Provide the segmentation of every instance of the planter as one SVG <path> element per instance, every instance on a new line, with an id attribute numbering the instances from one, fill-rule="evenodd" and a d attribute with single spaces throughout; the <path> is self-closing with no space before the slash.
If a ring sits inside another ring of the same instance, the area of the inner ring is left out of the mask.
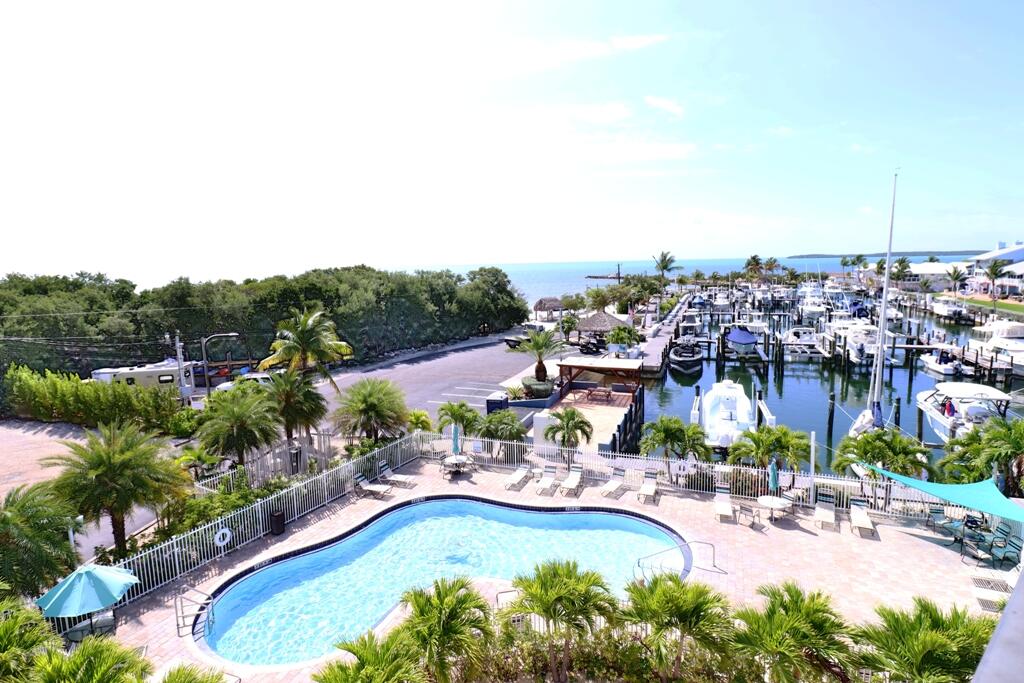
<path id="1" fill-rule="evenodd" d="M 527 377 L 522 380 L 523 386 L 529 398 L 548 398 L 552 393 L 554 388 L 554 384 L 551 380 L 541 382 L 531 377 Z"/>

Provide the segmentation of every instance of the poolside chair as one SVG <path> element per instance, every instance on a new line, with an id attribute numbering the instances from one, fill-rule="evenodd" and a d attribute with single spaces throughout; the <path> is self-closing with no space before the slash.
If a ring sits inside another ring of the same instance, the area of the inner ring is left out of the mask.
<path id="1" fill-rule="evenodd" d="M 358 473 L 352 478 L 357 495 L 368 493 L 380 499 L 391 492 L 392 486 L 384 484 L 376 484 L 368 482 L 363 474 Z"/>
<path id="2" fill-rule="evenodd" d="M 834 494 L 827 492 L 818 492 L 814 512 L 814 523 L 823 529 L 825 524 L 831 525 L 833 529 L 838 530 L 834 498 Z"/>
<path id="3" fill-rule="evenodd" d="M 657 501 L 658 489 L 657 478 L 658 480 L 658 471 L 648 470 L 644 472 L 644 479 L 638 492 L 638 499 L 642 502 Z"/>
<path id="4" fill-rule="evenodd" d="M 992 533 L 982 533 L 983 539 L 980 544 L 984 547 L 991 548 L 996 545 L 1005 545 L 1007 541 L 1012 534 L 1012 528 L 1007 522 L 1000 522 Z"/>
<path id="5" fill-rule="evenodd" d="M 930 505 L 928 512 L 929 516 L 926 522 L 926 526 L 931 526 L 937 529 L 944 529 L 951 523 L 958 521 L 948 517 L 944 506 L 938 505 Z"/>
<path id="6" fill-rule="evenodd" d="M 737 507 L 737 520 L 746 517 L 749 519 L 749 526 L 752 528 L 755 522 L 761 525 L 760 510 L 755 508 L 748 504 L 740 502 Z"/>
<path id="7" fill-rule="evenodd" d="M 724 518 L 728 518 L 735 521 L 736 517 L 736 511 L 731 500 L 730 487 L 723 485 L 717 485 L 715 489 L 716 493 L 714 500 L 714 507 L 716 515 L 720 522 Z"/>
<path id="8" fill-rule="evenodd" d="M 402 486 L 413 486 L 415 482 L 415 478 L 411 475 L 397 474 L 392 471 L 389 464 L 385 461 L 379 462 L 379 480 L 388 484 L 394 484 Z"/>
<path id="9" fill-rule="evenodd" d="M 539 495 L 547 491 L 551 491 L 555 486 L 559 484 L 558 480 L 556 479 L 557 467 L 552 465 L 546 465 L 544 468 L 544 473 L 537 486 L 537 494 Z"/>
<path id="10" fill-rule="evenodd" d="M 612 496 L 620 490 L 624 484 L 625 472 L 624 468 L 613 468 L 611 477 L 600 490 L 601 496 L 605 497 Z"/>
<path id="11" fill-rule="evenodd" d="M 569 466 L 569 473 L 565 480 L 559 485 L 559 490 L 563 495 L 567 495 L 570 490 L 578 497 L 583 483 L 582 477 L 583 475 L 583 466 L 579 464 L 574 464 Z"/>
<path id="12" fill-rule="evenodd" d="M 873 536 L 877 533 L 873 522 L 868 514 L 867 499 L 859 497 L 854 497 L 850 499 L 850 506 L 849 510 L 850 516 L 851 528 L 862 535 L 864 531 L 869 531 Z"/>
<path id="13" fill-rule="evenodd" d="M 1022 548 L 1024 548 L 1024 540 L 1019 536 L 1013 535 L 1006 540 L 1004 545 L 995 544 L 991 548 L 991 555 L 994 568 L 997 560 L 999 561 L 999 567 L 1001 568 L 1004 561 L 1012 561 L 1019 564 L 1022 558 Z"/>
<path id="14" fill-rule="evenodd" d="M 532 475 L 530 468 L 527 464 L 521 464 L 515 471 L 508 475 L 505 482 L 505 489 L 510 489 L 522 486 Z"/>

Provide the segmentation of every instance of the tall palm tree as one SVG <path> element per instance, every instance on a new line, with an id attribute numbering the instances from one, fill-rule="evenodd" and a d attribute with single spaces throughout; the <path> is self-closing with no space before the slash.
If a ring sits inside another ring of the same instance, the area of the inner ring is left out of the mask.
<path id="1" fill-rule="evenodd" d="M 1024 476 L 1024 420 L 1010 420 L 1000 417 L 992 418 L 982 427 L 980 457 L 977 466 L 990 473 L 994 465 L 1005 480 L 1004 491 L 1008 496 L 1020 496 L 1022 492 L 1022 476 Z"/>
<path id="2" fill-rule="evenodd" d="M 485 645 L 493 636 L 488 602 L 474 588 L 468 578 L 461 577 L 453 579 L 435 579 L 431 591 L 418 588 L 407 591 L 402 598 L 402 603 L 410 608 L 410 613 L 402 627 L 419 651 L 423 667 L 435 683 L 451 683 L 453 671 L 458 671 L 460 680 L 470 679 L 479 668 Z"/>
<path id="3" fill-rule="evenodd" d="M 799 271 L 795 268 L 788 266 L 784 268 L 785 278 L 788 283 L 793 284 L 799 281 L 800 277 Z"/>
<path id="4" fill-rule="evenodd" d="M 765 680 L 771 683 L 785 683 L 825 677 L 848 683 L 852 659 L 848 638 L 849 628 L 834 609 L 828 597 L 819 592 L 805 593 L 794 583 L 788 582 L 780 586 L 761 586 L 757 591 L 766 599 L 763 609 L 741 608 L 733 614 L 740 624 L 733 636 L 733 647 L 740 653 L 751 657 L 758 662 L 765 672 Z"/>
<path id="5" fill-rule="evenodd" d="M 954 295 L 957 294 L 966 282 L 968 278 L 967 274 L 954 264 L 947 272 L 947 276 L 950 280 Z"/>
<path id="6" fill-rule="evenodd" d="M 733 463 L 747 461 L 758 467 L 767 467 L 775 457 L 781 458 L 787 467 L 796 468 L 803 462 L 808 461 L 810 456 L 809 436 L 803 432 L 794 431 L 783 425 L 775 426 L 762 425 L 754 431 L 747 431 L 733 444 L 729 447 L 728 460 Z"/>
<path id="7" fill-rule="evenodd" d="M 561 410 L 555 410 L 550 413 L 552 420 L 544 429 L 544 438 L 558 444 L 567 458 L 568 462 L 572 463 L 572 454 L 579 446 L 582 439 L 588 444 L 593 436 L 593 425 L 580 410 L 572 407 L 568 407 Z"/>
<path id="8" fill-rule="evenodd" d="M 747 258 L 744 267 L 744 271 L 751 277 L 759 280 L 763 272 L 763 264 L 761 258 L 756 254 L 755 254 Z"/>
<path id="9" fill-rule="evenodd" d="M 931 263 L 935 263 L 940 262 L 940 260 L 938 256 L 934 255 L 928 255 L 926 259 L 925 258 L 925 262 Z"/>
<path id="10" fill-rule="evenodd" d="M 912 273 L 909 258 L 904 256 L 897 258 L 894 264 L 892 274 L 892 279 L 899 283 L 904 283 Z"/>
<path id="11" fill-rule="evenodd" d="M 978 429 L 971 429 L 961 435 L 949 440 L 946 445 L 946 455 L 938 461 L 937 466 L 944 474 L 943 480 L 947 483 L 973 483 L 992 477 L 992 462 L 984 455 L 983 451 L 985 446 L 983 438 L 985 427 Z M 1005 470 L 1002 475 L 1007 476 Z M 1008 485 L 1008 479 L 1004 479 Z"/>
<path id="12" fill-rule="evenodd" d="M 983 274 L 989 282 L 989 290 L 992 302 L 992 311 L 996 312 L 996 302 L 998 297 L 997 288 L 997 281 L 1009 275 L 1006 269 L 1007 261 L 997 259 L 993 261 L 984 269 Z"/>
<path id="13" fill-rule="evenodd" d="M 662 681 L 679 680 L 684 656 L 689 646 L 699 648 L 714 656 L 722 655 L 721 643 L 728 642 L 732 629 L 727 598 L 704 583 L 683 580 L 676 574 L 665 573 L 656 575 L 649 581 L 637 580 L 627 585 L 626 590 L 629 597 L 629 606 L 620 614 L 623 620 L 647 629 L 643 641 L 655 664 Z"/>
<path id="14" fill-rule="evenodd" d="M 863 254 L 854 255 L 851 265 L 858 269 L 858 280 L 861 280 L 861 271 L 868 266 L 868 262 L 866 258 Z"/>
<path id="15" fill-rule="evenodd" d="M 862 626 L 854 631 L 855 640 L 870 647 L 863 650 L 859 658 L 861 665 L 886 676 L 886 680 L 896 683 L 907 683 L 919 681 L 966 682 L 971 680 L 997 622 L 993 617 L 971 615 L 967 611 L 954 607 L 948 613 L 926 598 L 917 597 L 911 610 L 899 610 L 884 606 L 876 608 L 881 623 Z"/>
<path id="16" fill-rule="evenodd" d="M 711 457 L 712 451 L 706 442 L 706 435 L 700 424 L 686 424 L 677 416 L 660 415 L 654 422 L 648 422 L 643 425 L 643 436 L 640 442 L 641 453 L 648 454 L 663 448 L 666 462 L 666 466 L 670 457 L 683 458 L 691 455 L 703 461 Z"/>
<path id="17" fill-rule="evenodd" d="M 693 272 L 693 278 L 694 282 L 700 284 L 705 280 L 705 273 L 699 269 L 695 269 Z"/>
<path id="18" fill-rule="evenodd" d="M 421 409 L 409 410 L 407 421 L 407 425 L 410 430 L 418 430 L 426 432 L 433 432 L 433 425 L 428 411 Z"/>
<path id="19" fill-rule="evenodd" d="M 666 274 L 675 271 L 680 267 L 676 265 L 676 258 L 670 252 L 664 251 L 658 255 L 653 257 L 655 270 L 659 275 L 659 279 L 663 289 L 667 283 Z"/>
<path id="20" fill-rule="evenodd" d="M 844 256 L 840 258 L 840 263 L 842 272 L 844 279 L 846 275 L 846 269 L 852 265 L 850 257 Z"/>
<path id="21" fill-rule="evenodd" d="M 926 293 L 931 293 L 933 284 L 931 279 L 927 277 L 922 277 L 919 281 L 919 288 L 921 292 Z"/>
<path id="22" fill-rule="evenodd" d="M 134 649 L 125 646 L 110 638 L 88 636 L 69 654 L 60 649 L 47 650 L 35 660 L 29 679 L 34 683 L 142 683 L 152 672 L 152 667 L 142 655 Z"/>
<path id="23" fill-rule="evenodd" d="M 52 482 L 55 491 L 80 512 L 88 522 L 97 522 L 104 516 L 109 517 L 117 553 L 123 557 L 127 552 L 126 518 L 136 507 L 157 508 L 185 495 L 190 488 L 190 479 L 175 461 L 162 455 L 166 441 L 132 423 L 99 425 L 97 432 L 88 432 L 85 443 L 66 441 L 61 442 L 69 450 L 66 454 L 45 458 L 42 463 L 48 467 L 62 467 L 61 472 Z"/>
<path id="24" fill-rule="evenodd" d="M 375 442 L 383 438 L 398 437 L 406 427 L 409 416 L 404 394 L 398 385 L 386 379 L 368 377 L 356 381 L 342 392 L 339 406 L 332 415 L 334 424 L 345 433 L 351 435 L 360 435 Z"/>
<path id="25" fill-rule="evenodd" d="M 605 287 L 594 287 L 586 290 L 586 297 L 588 305 L 593 311 L 604 311 L 612 302 L 612 297 Z"/>
<path id="26" fill-rule="evenodd" d="M 581 570 L 575 561 L 552 560 L 537 565 L 532 575 L 515 577 L 512 584 L 521 594 L 503 610 L 506 615 L 535 615 L 544 621 L 547 643 L 550 674 L 555 681 L 567 682 L 569 674 L 571 645 L 574 639 L 586 637 L 595 631 L 600 619 L 611 620 L 616 616 L 617 604 L 605 581 L 597 572 Z M 558 653 L 557 640 L 561 640 L 562 650 Z"/>
<path id="27" fill-rule="evenodd" d="M 259 369 L 264 370 L 279 365 L 286 365 L 292 369 L 304 372 L 312 370 L 324 376 L 337 389 L 333 379 L 323 364 L 352 357 L 353 351 L 352 346 L 338 338 L 334 322 L 328 318 L 322 310 L 313 311 L 292 309 L 292 317 L 279 323 L 275 341 L 270 345 L 271 355 L 260 362 Z"/>
<path id="28" fill-rule="evenodd" d="M 508 348 L 509 351 L 532 355 L 536 361 L 534 372 L 534 378 L 541 383 L 547 380 L 547 370 L 544 360 L 557 354 L 565 349 L 565 343 L 558 339 L 554 330 L 543 330 L 541 331 L 531 331 L 527 334 L 527 338 L 514 348 Z"/>
<path id="29" fill-rule="evenodd" d="M 764 260 L 763 267 L 764 272 L 770 276 L 774 274 L 780 267 L 779 260 L 775 257 L 770 257 Z"/>
<path id="30" fill-rule="evenodd" d="M 407 632 L 401 628 L 396 628 L 380 641 L 371 630 L 356 640 L 341 643 L 336 647 L 354 656 L 354 662 L 336 661 L 330 663 L 312 675 L 312 680 L 319 683 L 428 683 L 428 677 L 419 666 L 417 652 Z"/>
<path id="31" fill-rule="evenodd" d="M 885 273 L 886 264 L 886 260 L 884 257 L 877 260 L 875 266 L 874 271 L 876 276 L 880 279 L 884 277 Z"/>
<path id="32" fill-rule="evenodd" d="M 19 595 L 35 596 L 72 570 L 77 562 L 77 556 L 70 543 L 67 531 L 70 527 L 80 531 L 81 525 L 75 521 L 76 513 L 71 505 L 46 485 L 38 484 L 31 486 L 19 486 L 7 492 L 0 507 L 0 576 L 7 582 L 9 591 Z"/>
<path id="33" fill-rule="evenodd" d="M 468 435 L 475 434 L 480 428 L 482 419 L 481 414 L 463 400 L 458 402 L 447 402 L 438 407 L 437 414 L 438 419 L 437 424 L 438 429 L 442 431 L 451 426 L 457 426 L 461 431 L 462 435 Z"/>
<path id="34" fill-rule="evenodd" d="M 484 417 L 481 422 L 477 432 L 480 437 L 504 441 L 523 441 L 528 431 L 521 421 L 518 415 L 511 409 L 495 410 Z"/>
<path id="35" fill-rule="evenodd" d="M 872 430 L 858 436 L 848 436 L 843 439 L 836 450 L 837 454 L 831 465 L 832 469 L 838 473 L 850 469 L 853 464 L 862 463 L 872 464 L 893 472 L 907 476 L 918 477 L 925 473 L 934 479 L 938 474 L 938 470 L 928 460 L 928 451 L 916 440 L 904 435 L 896 428 Z"/>
<path id="36" fill-rule="evenodd" d="M 303 428 L 308 430 L 318 425 L 327 414 L 327 400 L 315 387 L 309 377 L 289 368 L 286 372 L 271 374 L 271 382 L 264 388 L 276 406 L 284 427 L 286 439 L 291 442 L 297 429 Z"/>
<path id="37" fill-rule="evenodd" d="M 237 388 L 226 392 L 215 392 L 207 402 L 206 418 L 197 431 L 199 442 L 207 450 L 232 459 L 240 466 L 244 466 L 246 457 L 250 451 L 272 445 L 278 439 L 281 416 L 266 392 L 247 388 Z"/>
<path id="38" fill-rule="evenodd" d="M 59 649 L 63 646 L 61 639 L 43 618 L 39 610 L 27 607 L 23 601 L 15 598 L 0 599 L 0 613 L 3 617 L 0 621 L 0 681 L 22 681 L 37 656 L 48 649 Z"/>
<path id="39" fill-rule="evenodd" d="M 203 669 L 197 666 L 191 665 L 178 665 L 167 672 L 163 678 L 161 683 L 225 683 L 225 677 L 218 671 Z"/>

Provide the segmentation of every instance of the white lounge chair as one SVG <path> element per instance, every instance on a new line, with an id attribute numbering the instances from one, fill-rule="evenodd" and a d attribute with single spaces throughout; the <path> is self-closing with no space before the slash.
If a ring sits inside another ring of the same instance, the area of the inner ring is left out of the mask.
<path id="1" fill-rule="evenodd" d="M 532 476 L 529 465 L 523 464 L 518 467 L 515 471 L 508 475 L 505 484 L 505 489 L 512 489 L 520 486 Z"/>
<path id="2" fill-rule="evenodd" d="M 714 507 L 716 516 L 721 522 L 722 518 L 736 519 L 736 510 L 731 500 L 730 490 L 728 486 L 716 486 L 716 493 L 714 501 Z"/>
<path id="3" fill-rule="evenodd" d="M 569 466 L 569 473 L 565 480 L 559 486 L 559 491 L 564 495 L 571 491 L 578 496 L 583 482 L 582 478 L 583 472 L 583 466 L 578 464 L 574 464 Z"/>
<path id="4" fill-rule="evenodd" d="M 624 484 L 625 470 L 621 468 L 614 468 L 610 480 L 599 490 L 602 497 L 607 497 L 617 493 Z"/>
<path id="5" fill-rule="evenodd" d="M 374 484 L 367 481 L 364 475 L 356 473 L 353 478 L 356 493 L 360 495 L 364 493 L 368 493 L 376 497 L 380 498 L 390 493 L 392 489 L 391 485 L 379 484 Z"/>
<path id="6" fill-rule="evenodd" d="M 550 491 L 559 484 L 558 480 L 556 479 L 557 467 L 552 465 L 548 465 L 544 467 L 544 473 L 537 486 L 537 494 L 539 495 L 547 491 Z"/>
<path id="7" fill-rule="evenodd" d="M 861 534 L 865 531 L 869 531 L 872 535 L 876 534 L 875 526 L 868 513 L 867 502 L 864 498 L 850 498 L 850 514 L 851 528 Z"/>
<path id="8" fill-rule="evenodd" d="M 397 474 L 392 471 L 389 465 L 386 461 L 379 462 L 379 475 L 380 481 L 390 484 L 394 484 L 404 486 L 411 486 L 415 484 L 415 479 L 412 475 Z"/>
<path id="9" fill-rule="evenodd" d="M 656 503 L 658 491 L 657 478 L 659 474 L 655 471 L 649 470 L 644 472 L 644 480 L 638 492 L 638 498 L 641 502 L 654 500 Z"/>
<path id="10" fill-rule="evenodd" d="M 833 528 L 838 530 L 838 524 L 836 518 L 836 513 L 833 494 L 828 493 L 818 493 L 814 513 L 814 523 L 819 525 L 823 529 L 825 524 L 830 524 Z"/>

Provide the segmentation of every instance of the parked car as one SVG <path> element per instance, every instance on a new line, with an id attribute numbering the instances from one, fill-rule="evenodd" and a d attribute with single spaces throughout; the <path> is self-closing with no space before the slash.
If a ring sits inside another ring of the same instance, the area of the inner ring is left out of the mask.
<path id="1" fill-rule="evenodd" d="M 261 385 L 268 385 L 271 381 L 270 374 L 262 372 L 252 372 L 239 376 L 231 381 L 225 382 L 216 386 L 215 391 L 226 391 L 231 389 L 244 383 L 254 382 Z"/>

